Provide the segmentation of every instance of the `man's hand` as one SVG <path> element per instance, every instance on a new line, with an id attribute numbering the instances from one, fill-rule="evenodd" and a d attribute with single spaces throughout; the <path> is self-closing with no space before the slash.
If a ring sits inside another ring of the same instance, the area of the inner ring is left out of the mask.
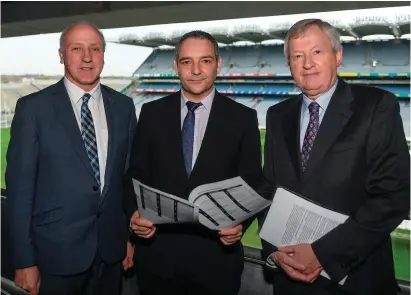
<path id="1" fill-rule="evenodd" d="M 15 285 L 27 291 L 32 295 L 36 295 L 39 293 L 40 283 L 40 276 L 39 271 L 37 266 L 33 266 L 27 268 L 21 269 L 17 269 L 15 273 Z"/>
<path id="2" fill-rule="evenodd" d="M 134 245 L 127 241 L 127 251 L 126 256 L 123 260 L 122 264 L 125 271 L 133 267 L 134 263 Z"/>
<path id="3" fill-rule="evenodd" d="M 137 236 L 148 239 L 152 237 L 155 234 L 156 228 L 151 222 L 145 219 L 140 218 L 139 212 L 135 211 L 131 218 L 131 227 L 133 231 Z"/>
<path id="4" fill-rule="evenodd" d="M 272 258 L 276 264 L 280 266 L 289 277 L 297 281 L 308 283 L 313 283 L 321 272 L 322 268 L 321 267 L 310 273 L 307 273 L 307 267 L 295 260 L 292 254 L 288 254 L 283 252 L 277 251 L 272 256 Z"/>
<path id="5" fill-rule="evenodd" d="M 238 225 L 232 228 L 226 229 L 221 229 L 221 231 L 219 233 L 220 237 L 220 241 L 226 246 L 231 245 L 237 242 L 241 239 L 243 233 L 242 230 L 243 228 L 241 224 Z"/>
<path id="6" fill-rule="evenodd" d="M 292 255 L 293 260 L 299 263 L 305 267 L 304 274 L 309 274 L 315 271 L 319 268 L 321 268 L 321 265 L 312 249 L 311 244 L 299 244 L 297 245 L 287 246 L 279 248 L 279 251 L 287 254 Z"/>

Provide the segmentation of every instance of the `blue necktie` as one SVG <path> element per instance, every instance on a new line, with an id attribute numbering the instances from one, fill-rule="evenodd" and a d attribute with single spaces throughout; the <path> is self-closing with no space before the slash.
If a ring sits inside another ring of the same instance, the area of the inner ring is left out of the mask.
<path id="1" fill-rule="evenodd" d="M 319 104 L 315 102 L 311 102 L 308 107 L 310 114 L 310 118 L 308 126 L 305 135 L 302 148 L 301 154 L 302 164 L 302 168 L 303 172 L 305 172 L 311 151 L 313 147 L 314 143 L 319 127 L 319 112 L 320 106 Z"/>
<path id="2" fill-rule="evenodd" d="M 183 152 L 185 165 L 188 177 L 190 176 L 192 168 L 193 147 L 194 139 L 195 114 L 195 110 L 202 104 L 200 103 L 196 103 L 189 101 L 186 104 L 188 112 L 184 120 L 182 130 L 182 136 Z"/>
<path id="3" fill-rule="evenodd" d="M 100 186 L 100 176 L 97 143 L 92 115 L 88 106 L 88 102 L 91 96 L 90 94 L 86 93 L 82 96 L 83 101 L 81 109 L 81 132 L 82 136 L 85 146 L 96 181 Z"/>

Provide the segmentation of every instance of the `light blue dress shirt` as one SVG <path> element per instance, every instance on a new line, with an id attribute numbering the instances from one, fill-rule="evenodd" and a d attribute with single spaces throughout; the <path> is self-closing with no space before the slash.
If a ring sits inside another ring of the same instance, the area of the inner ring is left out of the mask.
<path id="1" fill-rule="evenodd" d="M 310 119 L 310 115 L 308 107 L 310 103 L 314 101 L 310 99 L 303 93 L 303 102 L 301 107 L 300 126 L 300 150 L 302 150 L 303 143 L 305 135 Z M 338 78 L 330 89 L 315 100 L 320 106 L 319 113 L 319 124 L 321 125 L 322 120 L 331 98 L 334 93 L 338 83 Z"/>

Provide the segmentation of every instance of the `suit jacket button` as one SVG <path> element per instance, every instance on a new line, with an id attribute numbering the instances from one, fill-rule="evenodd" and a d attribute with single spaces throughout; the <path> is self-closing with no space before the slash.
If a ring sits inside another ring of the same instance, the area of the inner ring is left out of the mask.
<path id="1" fill-rule="evenodd" d="M 93 190 L 96 191 L 98 191 L 99 187 L 97 186 L 93 186 Z"/>

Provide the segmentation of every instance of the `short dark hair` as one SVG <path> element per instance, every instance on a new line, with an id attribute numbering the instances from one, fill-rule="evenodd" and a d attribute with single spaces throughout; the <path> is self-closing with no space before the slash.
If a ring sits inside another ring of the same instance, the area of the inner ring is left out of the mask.
<path id="1" fill-rule="evenodd" d="M 199 30 L 195 30 L 187 33 L 182 36 L 179 40 L 175 47 L 175 59 L 177 63 L 178 61 L 180 56 L 179 55 L 179 51 L 181 46 L 184 41 L 191 38 L 198 39 L 206 39 L 210 41 L 213 44 L 214 48 L 214 52 L 216 60 L 220 57 L 218 44 L 215 38 L 210 34 L 204 31 Z"/>

